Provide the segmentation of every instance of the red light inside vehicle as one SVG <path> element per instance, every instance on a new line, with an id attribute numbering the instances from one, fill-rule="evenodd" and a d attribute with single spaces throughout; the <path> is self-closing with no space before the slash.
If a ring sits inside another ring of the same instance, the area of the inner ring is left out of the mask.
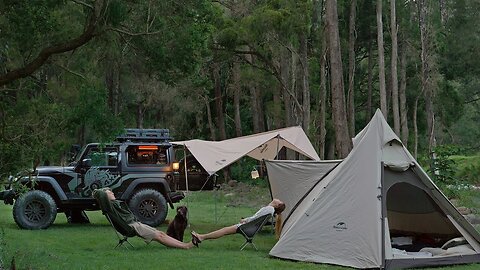
<path id="1" fill-rule="evenodd" d="M 158 150 L 158 146 L 152 145 L 144 145 L 142 146 L 138 146 L 138 149 L 141 150 Z"/>

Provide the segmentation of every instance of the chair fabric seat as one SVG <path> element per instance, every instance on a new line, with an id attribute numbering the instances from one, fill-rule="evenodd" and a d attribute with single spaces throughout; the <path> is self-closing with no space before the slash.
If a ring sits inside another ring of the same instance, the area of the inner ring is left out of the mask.
<path id="1" fill-rule="evenodd" d="M 243 235 L 245 239 L 245 243 L 241 246 L 241 250 L 242 250 L 249 244 L 253 245 L 253 247 L 257 250 L 258 250 L 254 243 L 253 244 L 253 240 L 255 236 L 262 228 L 272 216 L 271 214 L 267 214 L 259 217 L 247 223 L 240 225 L 237 229 L 237 233 Z"/>

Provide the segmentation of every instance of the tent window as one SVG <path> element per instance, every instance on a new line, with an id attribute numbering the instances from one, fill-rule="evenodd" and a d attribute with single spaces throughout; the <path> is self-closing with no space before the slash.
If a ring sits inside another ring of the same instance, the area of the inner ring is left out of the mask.
<path id="1" fill-rule="evenodd" d="M 460 234 L 441 209 L 433 199 L 422 189 L 411 184 L 401 182 L 391 186 L 387 193 L 387 214 L 390 233 L 392 240 L 392 246 L 409 251 L 418 251 L 424 247 L 441 247 L 447 240 L 460 236 Z"/>

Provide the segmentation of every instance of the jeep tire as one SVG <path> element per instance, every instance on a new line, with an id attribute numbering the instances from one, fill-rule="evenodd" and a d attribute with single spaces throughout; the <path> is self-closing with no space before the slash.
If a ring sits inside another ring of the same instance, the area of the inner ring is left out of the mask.
<path id="1" fill-rule="evenodd" d="M 151 189 L 141 189 L 132 196 L 129 203 L 129 207 L 139 221 L 150 226 L 154 227 L 158 226 L 164 222 L 168 212 L 167 202 L 164 196 L 159 192 L 155 190 Z"/>
<path id="2" fill-rule="evenodd" d="M 40 229 L 46 229 L 54 222 L 57 212 L 57 207 L 55 202 L 49 194 L 40 190 L 32 190 L 34 191 L 29 191 L 21 195 L 15 202 L 13 208 L 13 216 L 15 221 L 20 228 L 33 230 Z"/>

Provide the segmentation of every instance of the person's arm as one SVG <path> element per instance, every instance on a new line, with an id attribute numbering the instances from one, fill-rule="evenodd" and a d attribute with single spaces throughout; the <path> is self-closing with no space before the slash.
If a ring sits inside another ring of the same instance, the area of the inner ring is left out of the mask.
<path id="1" fill-rule="evenodd" d="M 240 221 L 242 223 L 247 223 L 261 216 L 268 214 L 273 214 L 274 212 L 274 208 L 271 206 L 266 206 L 261 208 L 253 215 L 253 216 L 245 218 Z"/>

